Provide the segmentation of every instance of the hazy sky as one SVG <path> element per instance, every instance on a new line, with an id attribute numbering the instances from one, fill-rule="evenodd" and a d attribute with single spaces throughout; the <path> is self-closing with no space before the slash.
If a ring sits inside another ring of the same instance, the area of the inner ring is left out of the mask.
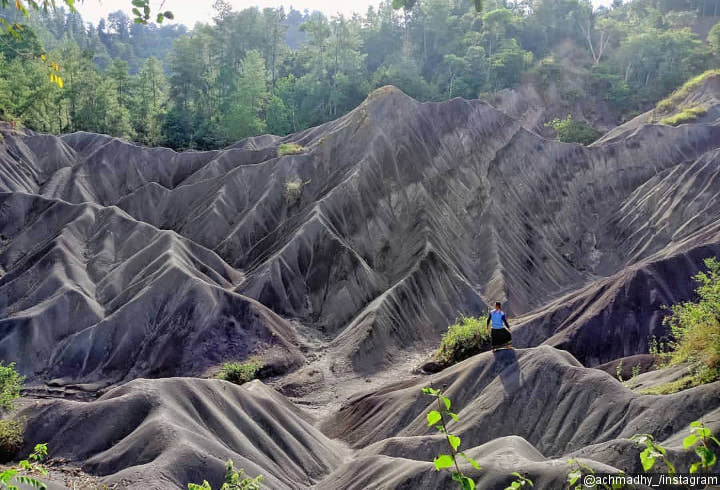
<path id="1" fill-rule="evenodd" d="M 276 7 L 284 5 L 287 11 L 291 5 L 298 10 L 319 10 L 330 16 L 339 12 L 349 16 L 355 11 L 364 15 L 369 5 L 377 5 L 380 1 L 356 0 L 298 0 L 293 2 L 266 0 L 229 0 L 235 10 L 240 10 L 251 6 L 268 7 Z M 197 22 L 210 22 L 213 16 L 212 4 L 215 0 L 166 0 L 164 10 L 171 10 L 175 15 L 175 21 L 185 24 L 191 27 Z M 85 0 L 81 3 L 75 1 L 79 11 L 82 15 L 84 20 L 96 24 L 101 17 L 106 17 L 108 13 L 122 9 L 130 14 L 131 8 L 131 0 Z M 162 1 L 154 0 L 150 3 L 153 7 L 153 15 Z M 594 5 L 609 4 L 612 0 L 593 0 Z"/>

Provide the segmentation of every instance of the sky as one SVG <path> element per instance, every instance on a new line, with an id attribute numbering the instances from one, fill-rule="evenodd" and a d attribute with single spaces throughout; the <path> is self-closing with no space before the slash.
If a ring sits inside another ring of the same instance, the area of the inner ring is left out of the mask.
<path id="1" fill-rule="evenodd" d="M 260 0 L 229 0 L 234 10 L 240 10 L 253 6 L 257 6 L 261 8 L 285 6 L 286 12 L 291 5 L 296 9 L 302 11 L 306 9 L 311 11 L 318 10 L 330 16 L 340 13 L 349 16 L 354 12 L 365 14 L 369 5 L 377 6 L 380 0 L 373 1 L 367 0 L 302 0 L 288 1 Z M 212 7 L 214 0 L 165 0 L 163 10 L 171 10 L 175 16 L 175 21 L 191 27 L 197 22 L 211 22 L 214 13 Z M 101 17 L 107 17 L 108 13 L 124 9 L 131 17 L 131 0 L 83 0 L 82 3 L 76 1 L 76 5 L 84 20 L 96 24 Z M 153 8 L 153 15 L 157 12 L 162 0 L 152 0 L 151 4 Z M 609 5 L 612 0 L 593 0 L 594 5 Z"/>

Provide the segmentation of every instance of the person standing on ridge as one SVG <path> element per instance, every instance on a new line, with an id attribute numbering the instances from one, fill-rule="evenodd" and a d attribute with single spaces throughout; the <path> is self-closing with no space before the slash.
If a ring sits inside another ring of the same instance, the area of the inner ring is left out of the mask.
<path id="1" fill-rule="evenodd" d="M 502 309 L 500 302 L 495 302 L 495 309 L 489 312 L 487 319 L 487 326 L 491 326 L 491 334 L 492 350 L 494 351 L 499 348 L 507 348 L 512 349 L 512 339 L 510 331 L 510 327 L 507 321 L 505 313 Z"/>

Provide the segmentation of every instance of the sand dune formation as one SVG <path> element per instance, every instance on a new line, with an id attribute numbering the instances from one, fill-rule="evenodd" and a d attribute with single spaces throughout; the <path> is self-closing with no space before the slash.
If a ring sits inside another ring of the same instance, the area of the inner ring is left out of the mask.
<path id="1" fill-rule="evenodd" d="M 145 148 L 103 135 L 78 133 L 58 137 L 3 128 L 0 149 L 0 360 L 13 361 L 28 378 L 26 445 L 48 441 L 52 454 L 118 488 L 184 488 L 188 481 L 220 483 L 227 458 L 251 475 L 263 474 L 268 488 L 444 488 L 453 484 L 448 473 L 435 471 L 431 461 L 444 441 L 424 422 L 431 399 L 419 392 L 424 385 L 446 386 L 461 421 L 449 424 L 484 471 L 466 468 L 482 488 L 505 488 L 513 471 L 527 472 L 540 488 L 559 488 L 566 479 L 568 458 L 580 458 L 599 470 L 640 470 L 638 451 L 628 437 L 641 432 L 652 432 L 682 461 L 681 440 L 690 421 L 703 417 L 716 432 L 720 429 L 720 386 L 717 382 L 672 395 L 641 395 L 597 366 L 647 352 L 650 335 L 664 336 L 661 305 L 689 299 L 705 256 L 720 255 L 720 94 L 713 79 L 689 95 L 710 108 L 700 121 L 675 127 L 656 124 L 646 115 L 617 128 L 589 147 L 546 140 L 483 101 L 454 100 L 421 104 L 391 86 L 378 89 L 357 109 L 335 121 L 287 137 L 265 136 L 246 139 L 224 150 L 203 152 Z M 494 299 L 504 300 L 514 328 L 516 351 L 483 353 L 431 376 L 413 371 L 438 343 L 441 333 L 460 314 L 482 314 Z M 264 359 L 263 379 L 240 386 L 210 378 L 222 361 L 244 359 L 255 354 Z M 278 145 L 292 142 L 304 147 L 300 154 L 278 156 Z M 663 377 L 660 371 L 641 374 L 646 386 Z M 300 182 L 300 193 L 287 195 L 287 182 Z"/>

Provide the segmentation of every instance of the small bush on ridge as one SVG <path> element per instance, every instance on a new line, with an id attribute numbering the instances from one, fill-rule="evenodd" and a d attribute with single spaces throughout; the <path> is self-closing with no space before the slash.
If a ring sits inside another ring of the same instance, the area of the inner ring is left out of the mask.
<path id="1" fill-rule="evenodd" d="M 468 316 L 463 316 L 454 324 L 449 326 L 447 331 L 443 336 L 438 350 L 435 355 L 436 358 L 441 364 L 448 365 L 454 364 L 486 350 L 491 347 L 489 330 L 483 320 L 476 317 Z"/>
<path id="2" fill-rule="evenodd" d="M 257 358 L 251 358 L 242 363 L 234 362 L 225 362 L 220 372 L 217 377 L 219 378 L 239 385 L 255 379 L 258 372 L 263 366 L 263 364 L 261 360 Z"/>

